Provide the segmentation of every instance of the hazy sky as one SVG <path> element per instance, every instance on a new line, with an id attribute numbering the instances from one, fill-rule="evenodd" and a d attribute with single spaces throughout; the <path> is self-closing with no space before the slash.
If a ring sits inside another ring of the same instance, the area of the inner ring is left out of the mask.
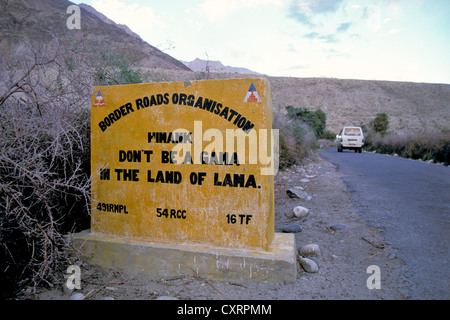
<path id="1" fill-rule="evenodd" d="M 85 0 L 72 2 L 89 4 L 117 23 L 125 24 L 150 44 L 159 48 L 179 60 L 190 61 L 196 58 L 218 60 L 227 65 L 246 68 L 272 76 L 319 77 L 354 79 L 410 81 L 417 82 L 450 83 L 450 0 L 378 0 L 374 1 L 352 0 L 133 0 Z"/>

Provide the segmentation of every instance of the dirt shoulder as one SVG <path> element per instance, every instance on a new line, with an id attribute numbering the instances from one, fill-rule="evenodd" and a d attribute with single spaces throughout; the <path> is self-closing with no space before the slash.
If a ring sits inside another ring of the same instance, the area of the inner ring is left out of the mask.
<path id="1" fill-rule="evenodd" d="M 275 232 L 282 232 L 283 227 L 296 223 L 302 227 L 302 231 L 294 234 L 297 250 L 310 243 L 318 244 L 321 255 L 309 258 L 318 265 L 319 272 L 315 273 L 307 273 L 299 264 L 297 281 L 292 284 L 279 284 L 250 281 L 227 281 L 213 280 L 195 276 L 183 276 L 157 280 L 151 280 L 114 270 L 86 264 L 81 267 L 82 277 L 81 290 L 75 291 L 83 294 L 86 300 L 110 299 L 121 300 L 152 300 L 163 296 L 167 296 L 185 300 L 220 299 L 243 300 L 348 299 L 404 299 L 395 286 L 391 275 L 401 262 L 395 258 L 395 254 L 384 241 L 379 231 L 368 226 L 353 206 L 345 184 L 334 166 L 317 155 L 306 160 L 302 166 L 296 166 L 280 172 L 275 176 Z M 51 290 L 43 290 L 34 294 L 30 288 L 21 299 L 69 299 L 71 295 L 62 291 L 62 283 Z M 381 289 L 367 289 L 367 279 L 372 275 L 366 271 L 371 264 L 380 267 Z M 312 197 L 309 201 L 291 197 L 285 192 L 290 189 L 302 190 Z M 297 218 L 292 210 L 297 206 L 302 206 L 308 209 L 308 215 L 303 218 Z M 332 230 L 335 224 L 343 225 L 344 229 Z"/>

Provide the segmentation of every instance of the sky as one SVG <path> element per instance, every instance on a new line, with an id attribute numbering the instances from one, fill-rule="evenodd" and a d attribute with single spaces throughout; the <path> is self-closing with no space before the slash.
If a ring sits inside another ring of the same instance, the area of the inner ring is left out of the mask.
<path id="1" fill-rule="evenodd" d="M 227 0 L 72 0 L 75 4 L 84 3 L 89 4 L 115 22 L 125 24 L 147 42 L 179 60 L 191 61 L 196 58 L 221 61 L 225 65 L 247 68 L 257 72 L 271 76 L 304 77 L 319 77 L 349 79 L 403 81 L 450 84 L 450 0 Z"/>

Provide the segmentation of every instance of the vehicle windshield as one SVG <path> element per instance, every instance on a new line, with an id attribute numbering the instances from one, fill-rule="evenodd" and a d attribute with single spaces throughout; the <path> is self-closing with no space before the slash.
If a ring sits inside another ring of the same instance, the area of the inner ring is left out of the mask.
<path id="1" fill-rule="evenodd" d="M 360 128 L 345 128 L 344 133 L 344 135 L 353 136 L 359 136 L 361 135 L 361 131 Z"/>

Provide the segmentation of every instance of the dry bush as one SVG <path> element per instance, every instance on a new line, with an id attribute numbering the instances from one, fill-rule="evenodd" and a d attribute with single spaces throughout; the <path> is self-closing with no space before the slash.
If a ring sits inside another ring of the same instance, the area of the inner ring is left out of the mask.
<path id="1" fill-rule="evenodd" d="M 1 130 L 0 149 L 0 275 L 3 296 L 25 285 L 50 284 L 55 270 L 63 264 L 66 268 L 68 264 L 68 245 L 64 236 L 68 232 L 76 229 L 88 221 L 89 203 L 89 135 L 90 129 L 89 98 L 92 84 L 86 76 L 87 67 L 80 63 L 81 57 L 73 52 L 65 52 L 57 45 L 51 48 L 42 45 L 37 49 L 31 48 L 26 56 L 18 62 L 12 65 L 2 60 L 0 78 L 0 126 Z M 67 66 L 68 57 L 80 66 L 74 69 Z"/>
<path id="2" fill-rule="evenodd" d="M 100 50 L 101 46 L 90 43 L 85 44 L 83 40 L 72 43 L 66 39 L 62 46 L 55 37 L 53 42 L 24 45 L 29 50 L 15 61 L 0 61 L 0 126 L 2 135 L 0 145 L 0 295 L 6 296 L 26 285 L 32 285 L 35 289 L 41 285 L 51 285 L 61 280 L 59 271 L 63 271 L 74 262 L 66 234 L 89 228 L 90 211 L 90 101 L 92 86 L 143 82 L 149 80 L 150 74 L 142 71 L 137 62 L 127 55 L 106 50 Z"/>
<path id="3" fill-rule="evenodd" d="M 433 132 L 433 133 L 396 134 L 390 134 L 383 136 L 379 134 L 370 133 L 367 137 L 365 147 L 368 150 L 374 150 L 380 153 L 389 154 L 396 154 L 402 157 L 414 159 L 420 159 L 424 161 L 433 160 L 448 165 L 450 162 L 450 134 Z"/>
<path id="4" fill-rule="evenodd" d="M 289 167 L 295 164 L 299 164 L 305 158 L 311 154 L 311 151 L 317 148 L 317 140 L 315 134 L 309 126 L 300 119 L 292 118 L 287 115 L 276 112 L 274 114 L 273 128 L 279 129 L 279 168 L 282 169 Z"/>

